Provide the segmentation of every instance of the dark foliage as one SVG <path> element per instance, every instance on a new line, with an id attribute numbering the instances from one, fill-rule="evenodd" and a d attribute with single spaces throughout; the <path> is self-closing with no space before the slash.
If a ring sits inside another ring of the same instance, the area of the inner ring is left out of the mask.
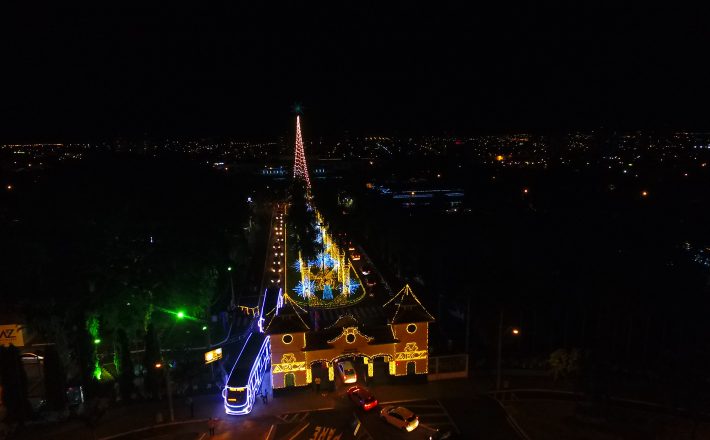
<path id="1" fill-rule="evenodd" d="M 12 421 L 23 423 L 31 414 L 31 408 L 27 396 L 27 379 L 22 362 L 20 352 L 17 347 L 11 345 L 8 347 L 0 347 L 0 384 L 2 387 L 2 399 L 7 409 L 7 418 Z"/>
<path id="2" fill-rule="evenodd" d="M 145 335 L 145 349 L 143 363 L 145 373 L 144 380 L 144 387 L 147 393 L 153 398 L 158 398 L 159 394 L 162 370 L 156 367 L 156 364 L 163 362 L 159 343 L 154 324 L 150 323 L 147 328 Z M 162 366 L 162 368 L 167 368 L 167 366 Z"/>
<path id="3" fill-rule="evenodd" d="M 118 380 L 120 393 L 122 401 L 129 401 L 132 395 L 134 386 L 133 382 L 134 376 L 134 366 L 132 361 L 128 339 L 125 330 L 119 329 L 117 332 L 117 336 L 115 344 L 115 357 L 117 361 Z"/>
<path id="4" fill-rule="evenodd" d="M 316 233 L 316 220 L 315 213 L 309 199 L 309 195 L 304 183 L 300 181 L 296 181 L 291 188 L 290 193 L 290 202 L 291 204 L 287 213 L 287 222 L 288 232 L 296 250 L 300 251 L 302 257 L 307 260 L 314 259 L 317 251 L 315 243 Z"/>
<path id="5" fill-rule="evenodd" d="M 63 364 L 55 346 L 48 346 L 44 354 L 44 382 L 46 399 L 49 409 L 57 411 L 63 410 L 67 404 L 66 387 L 66 372 Z"/>

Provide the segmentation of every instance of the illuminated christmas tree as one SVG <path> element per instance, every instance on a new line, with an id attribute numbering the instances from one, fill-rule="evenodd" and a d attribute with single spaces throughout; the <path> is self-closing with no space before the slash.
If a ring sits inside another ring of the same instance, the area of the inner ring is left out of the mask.
<path id="1" fill-rule="evenodd" d="M 294 175 L 294 180 L 300 180 L 306 183 L 306 189 L 310 190 L 311 186 L 307 166 L 300 124 L 300 114 L 296 121 L 296 137 L 295 150 Z"/>

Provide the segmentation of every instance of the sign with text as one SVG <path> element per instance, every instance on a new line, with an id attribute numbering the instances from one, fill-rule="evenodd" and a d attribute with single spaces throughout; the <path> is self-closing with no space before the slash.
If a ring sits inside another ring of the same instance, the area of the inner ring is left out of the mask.
<path id="1" fill-rule="evenodd" d="M 24 342 L 22 330 L 21 326 L 17 324 L 10 324 L 8 325 L 0 325 L 0 345 L 4 346 L 8 346 L 11 344 L 17 347 L 21 347 L 24 346 Z"/>
<path id="2" fill-rule="evenodd" d="M 216 361 L 220 359 L 222 359 L 222 348 L 219 348 L 206 352 L 204 356 L 205 360 L 205 364 L 208 364 Z"/>

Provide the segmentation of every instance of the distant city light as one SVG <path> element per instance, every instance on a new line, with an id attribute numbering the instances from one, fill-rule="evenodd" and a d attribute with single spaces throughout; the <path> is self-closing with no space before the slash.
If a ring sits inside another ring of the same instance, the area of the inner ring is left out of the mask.
<path id="1" fill-rule="evenodd" d="M 14 187 L 10 184 L 9 183 L 6 187 L 7 190 L 12 190 L 13 188 Z"/>
<path id="2" fill-rule="evenodd" d="M 504 160 L 504 156 L 502 155 L 497 155 L 496 158 L 497 161 L 502 161 Z"/>
<path id="3" fill-rule="evenodd" d="M 513 328 L 512 330 L 512 334 L 517 335 L 521 334 L 520 333 L 520 330 L 516 328 Z"/>
<path id="4" fill-rule="evenodd" d="M 527 194 L 529 192 L 528 188 L 524 188 L 523 191 L 523 193 Z"/>
<path id="5" fill-rule="evenodd" d="M 641 192 L 641 194 L 643 197 L 647 197 L 648 196 L 648 192 L 644 190 L 644 191 Z"/>

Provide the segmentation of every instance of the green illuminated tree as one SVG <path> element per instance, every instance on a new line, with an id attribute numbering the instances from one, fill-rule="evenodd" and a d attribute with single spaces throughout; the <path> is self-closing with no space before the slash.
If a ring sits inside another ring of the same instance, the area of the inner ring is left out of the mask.
<path id="1" fill-rule="evenodd" d="M 88 321 L 82 314 L 77 320 L 73 329 L 74 337 L 73 351 L 76 353 L 76 362 L 78 369 L 79 380 L 83 388 L 85 397 L 89 399 L 97 396 L 98 391 L 97 362 L 96 345 L 88 327 Z"/>

